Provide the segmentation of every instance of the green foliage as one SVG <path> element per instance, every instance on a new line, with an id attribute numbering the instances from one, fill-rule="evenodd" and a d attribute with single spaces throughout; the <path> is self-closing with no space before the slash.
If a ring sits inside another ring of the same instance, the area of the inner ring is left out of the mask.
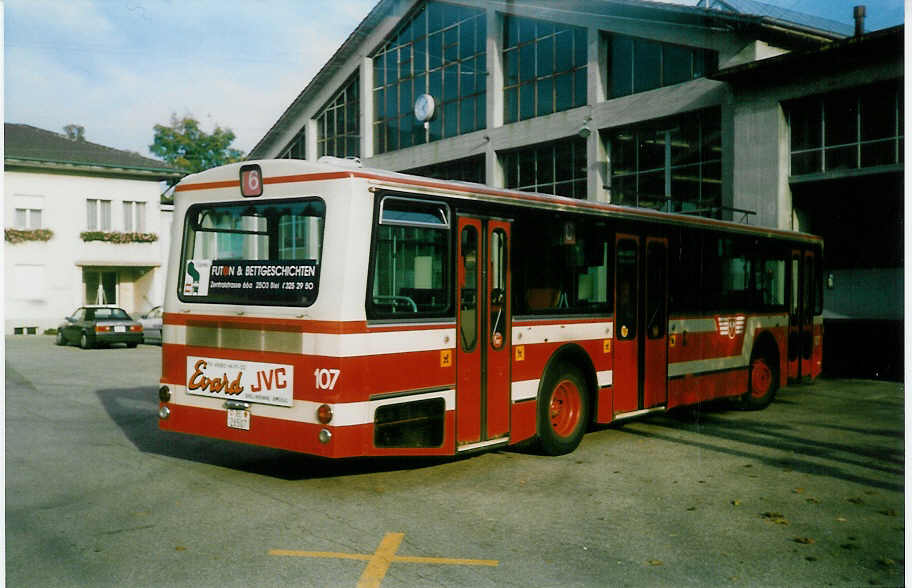
<path id="1" fill-rule="evenodd" d="M 84 126 L 75 124 L 68 124 L 63 127 L 66 135 L 69 139 L 76 141 L 85 141 L 85 130 Z"/>
<path id="2" fill-rule="evenodd" d="M 191 173 L 196 173 L 217 166 L 240 161 L 245 157 L 243 151 L 229 147 L 236 137 L 231 129 L 217 126 L 210 135 L 202 130 L 198 121 L 191 116 L 178 119 L 176 114 L 172 114 L 170 125 L 155 124 L 154 129 L 154 143 L 149 146 L 150 152 L 173 166 Z"/>
<path id="3" fill-rule="evenodd" d="M 23 229 L 5 228 L 5 241 L 12 244 L 16 244 L 28 241 L 49 241 L 53 236 L 53 232 L 49 229 L 33 229 L 31 230 Z"/>
<path id="4" fill-rule="evenodd" d="M 84 242 L 93 241 L 101 241 L 118 244 L 129 243 L 145 243 L 157 241 L 159 237 L 154 233 L 149 233 L 105 231 L 86 231 L 79 234 L 81 238 Z"/>

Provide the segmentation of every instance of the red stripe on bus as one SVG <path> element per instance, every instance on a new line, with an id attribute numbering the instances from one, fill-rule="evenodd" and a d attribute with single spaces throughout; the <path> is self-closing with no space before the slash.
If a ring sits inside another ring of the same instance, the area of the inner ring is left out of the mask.
<path id="1" fill-rule="evenodd" d="M 256 406 L 251 411 L 250 430 L 228 428 L 226 411 L 168 403 L 170 417 L 159 421 L 159 428 L 166 431 L 186 433 L 231 441 L 311 454 L 326 457 L 338 458 L 373 455 L 378 456 L 388 455 L 395 456 L 450 455 L 454 453 L 454 411 L 447 411 L 445 417 L 445 434 L 441 447 L 423 448 L 375 448 L 373 437 L 373 424 L 340 427 L 324 426 L 256 415 Z M 325 428 L 332 433 L 332 440 L 326 444 L 319 442 L 318 433 Z"/>

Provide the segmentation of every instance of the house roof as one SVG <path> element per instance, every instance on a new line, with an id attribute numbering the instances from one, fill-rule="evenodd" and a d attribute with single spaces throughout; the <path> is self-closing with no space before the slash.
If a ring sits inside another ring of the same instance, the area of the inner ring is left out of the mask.
<path id="1" fill-rule="evenodd" d="M 759 39 L 781 42 L 783 46 L 795 49 L 813 47 L 843 38 L 852 33 L 851 26 L 847 32 L 846 25 L 825 19 L 818 19 L 792 11 L 772 12 L 773 7 L 757 2 L 746 5 L 749 0 L 700 0 L 699 5 L 692 6 L 645 0 L 566 0 L 560 4 L 562 11 L 577 11 L 596 16 L 623 16 L 628 18 L 710 26 L 714 25 L 742 31 Z M 401 7 L 400 0 L 379 0 L 362 21 L 248 154 L 249 159 L 261 158 L 283 135 L 283 131 L 294 125 L 296 117 L 312 96 L 323 88 L 348 58 L 364 49 L 361 45 L 375 28 L 380 25 Z M 544 0 L 513 1 L 507 3 L 506 7 L 548 7 L 553 6 Z"/>
<path id="2" fill-rule="evenodd" d="M 92 174 L 125 176 L 155 180 L 178 179 L 187 174 L 161 161 L 145 157 L 135 153 L 116 149 L 83 140 L 73 140 L 64 135 L 24 124 L 4 123 L 4 162 L 6 168 L 19 167 Z"/>

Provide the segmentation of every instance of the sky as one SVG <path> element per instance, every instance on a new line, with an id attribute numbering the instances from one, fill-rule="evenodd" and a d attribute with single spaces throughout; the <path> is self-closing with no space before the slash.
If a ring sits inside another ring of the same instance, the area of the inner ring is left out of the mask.
<path id="1" fill-rule="evenodd" d="M 172 115 L 195 117 L 208 133 L 217 125 L 235 132 L 233 147 L 249 152 L 374 6 L 377 0 L 4 0 L 3 5 L 4 82 L 3 115 L 5 122 L 27 124 L 60 133 L 66 124 L 83 125 L 86 140 L 149 157 L 155 124 L 169 124 Z M 766 0 L 768 4 L 852 24 L 852 5 L 867 5 L 867 32 L 903 23 L 903 0 Z M 665 0 L 693 6 L 697 0 Z"/>

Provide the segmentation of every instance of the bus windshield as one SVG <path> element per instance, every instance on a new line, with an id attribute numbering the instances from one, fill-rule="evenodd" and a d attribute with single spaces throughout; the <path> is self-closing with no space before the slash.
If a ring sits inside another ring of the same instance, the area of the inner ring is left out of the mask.
<path id="1" fill-rule="evenodd" d="M 307 306 L 315 302 L 318 290 L 325 211 L 325 204 L 317 198 L 300 200 L 205 204 L 190 206 L 185 221 L 181 262 L 182 274 L 178 294 L 181 301 L 190 302 Z"/>

